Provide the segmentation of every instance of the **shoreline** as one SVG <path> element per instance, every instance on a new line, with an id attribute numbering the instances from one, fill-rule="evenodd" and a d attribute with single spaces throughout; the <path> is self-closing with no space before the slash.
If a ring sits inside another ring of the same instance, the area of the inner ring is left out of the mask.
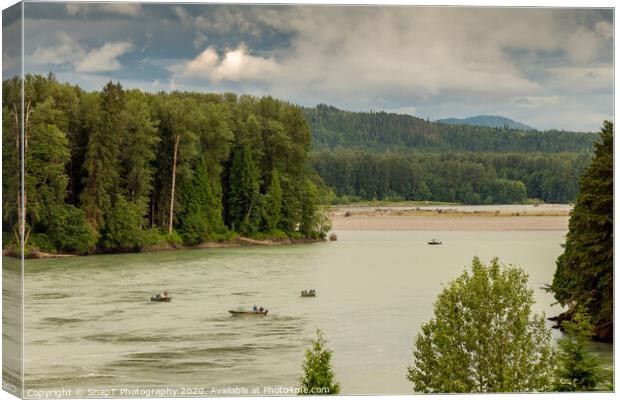
<path id="1" fill-rule="evenodd" d="M 512 205 L 478 206 L 418 207 L 376 207 L 370 206 L 362 207 L 353 205 L 332 209 L 330 216 L 333 231 L 343 230 L 398 231 L 547 231 L 568 230 L 568 223 L 571 209 L 571 205 L 517 206 Z"/>
<path id="2" fill-rule="evenodd" d="M 218 248 L 229 248 L 259 246 L 271 246 L 316 243 L 327 242 L 329 239 L 321 238 L 316 239 L 312 238 L 305 238 L 295 239 L 291 238 L 285 239 L 254 239 L 246 237 L 238 237 L 228 241 L 210 241 L 194 245 L 173 246 L 168 244 L 146 247 L 136 251 L 97 252 L 86 254 L 62 253 L 50 253 L 39 251 L 32 252 L 26 259 L 45 259 L 75 257 L 79 257 L 112 254 L 123 254 L 144 253 L 181 250 L 192 250 Z M 1 255 L 20 260 L 20 256 L 4 248 Z"/>

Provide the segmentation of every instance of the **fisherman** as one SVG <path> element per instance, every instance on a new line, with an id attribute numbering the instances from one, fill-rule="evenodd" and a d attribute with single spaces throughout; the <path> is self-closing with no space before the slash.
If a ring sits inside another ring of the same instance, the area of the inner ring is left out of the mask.
<path id="1" fill-rule="evenodd" d="M 257 311 L 257 307 L 255 304 L 253 307 L 253 311 L 256 312 Z"/>
<path id="2" fill-rule="evenodd" d="M 160 297 L 163 298 L 167 298 L 168 296 L 168 294 L 167 289 L 164 289 L 163 293 L 160 294 Z"/>

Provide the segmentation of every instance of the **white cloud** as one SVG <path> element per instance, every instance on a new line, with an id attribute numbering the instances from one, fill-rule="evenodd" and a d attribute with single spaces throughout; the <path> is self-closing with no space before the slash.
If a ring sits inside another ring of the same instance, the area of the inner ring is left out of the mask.
<path id="1" fill-rule="evenodd" d="M 122 55 L 128 52 L 133 47 L 129 41 L 113 42 L 106 42 L 100 47 L 88 50 L 65 32 L 59 32 L 55 35 L 54 44 L 47 46 L 39 46 L 30 54 L 26 56 L 26 62 L 35 65 L 72 65 L 76 72 L 106 72 L 120 69 L 122 66 L 118 59 Z"/>
<path id="2" fill-rule="evenodd" d="M 227 50 L 221 58 L 214 47 L 209 47 L 202 52 L 194 59 L 188 62 L 183 66 L 177 68 L 185 76 L 201 78 L 216 82 L 221 81 L 232 81 L 249 80 L 253 81 L 271 79 L 279 68 L 276 62 L 273 58 L 266 58 L 256 57 L 249 54 L 246 46 L 242 44 L 237 49 L 231 50 Z"/>
<path id="3" fill-rule="evenodd" d="M 125 15 L 134 17 L 140 14 L 142 10 L 140 4 L 132 3 L 112 2 L 103 4 L 91 3 L 70 3 L 66 4 L 66 10 L 69 15 L 83 15 L 95 12 L 102 12 Z"/>
<path id="4" fill-rule="evenodd" d="M 35 49 L 34 52 L 27 57 L 28 62 L 38 65 L 43 65 L 48 64 L 59 65 L 71 62 L 84 56 L 85 53 L 80 44 L 67 34 L 63 32 L 56 33 L 56 45 L 45 47 L 40 46 Z"/>
<path id="5" fill-rule="evenodd" d="M 75 64 L 75 70 L 78 72 L 101 72 L 112 71 L 120 69 L 121 65 L 117 58 L 130 50 L 132 46 L 130 42 L 108 42 L 101 47 L 90 50 L 82 59 Z"/>

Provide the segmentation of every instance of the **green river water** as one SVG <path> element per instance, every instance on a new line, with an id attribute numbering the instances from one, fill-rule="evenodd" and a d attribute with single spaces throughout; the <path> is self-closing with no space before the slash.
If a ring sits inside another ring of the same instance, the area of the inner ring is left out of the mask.
<path id="1" fill-rule="evenodd" d="M 496 255 L 504 262 L 520 265 L 529 273 L 529 284 L 536 294 L 536 311 L 551 316 L 561 311 L 541 288 L 551 281 L 565 231 L 478 232 L 341 231 L 336 242 L 296 245 L 174 251 L 154 253 L 107 255 L 26 261 L 25 294 L 25 378 L 27 395 L 36 396 L 41 390 L 66 389 L 71 396 L 144 395 L 148 392 L 120 392 L 120 389 L 168 388 L 178 395 L 213 395 L 218 390 L 260 389 L 262 394 L 284 394 L 298 383 L 307 342 L 319 327 L 323 331 L 333 352 L 333 363 L 343 394 L 389 394 L 412 393 L 411 385 L 405 378 L 406 368 L 412 361 L 412 344 L 421 324 L 432 317 L 432 306 L 442 286 L 460 274 L 476 254 L 485 261 Z M 256 305 L 270 309 L 267 317 L 231 317 L 227 310 Z M 152 303 L 148 298 L 166 287 L 173 298 L 170 303 Z M 595 349 L 611 363 L 611 345 L 597 344 Z M 300 298 L 300 290 L 316 288 L 317 298 Z M 426 242 L 435 236 L 444 242 L 442 246 L 428 246 Z M 4 299 L 15 295 L 5 284 Z M 5 281 L 14 277 L 4 268 Z"/>

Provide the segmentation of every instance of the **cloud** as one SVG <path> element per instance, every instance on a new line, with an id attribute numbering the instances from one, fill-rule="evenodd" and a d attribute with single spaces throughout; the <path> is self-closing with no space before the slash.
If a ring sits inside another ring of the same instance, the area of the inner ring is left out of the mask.
<path id="1" fill-rule="evenodd" d="M 132 9 L 113 4 L 71 3 L 61 18 L 44 11 L 45 4 L 32 3 L 29 7 L 29 40 L 25 42 L 28 65 L 37 71 L 74 71 L 77 80 L 87 75 L 75 73 L 76 69 L 114 71 L 114 78 L 123 81 L 148 80 L 149 88 L 157 80 L 157 87 L 167 91 L 173 88 L 271 95 L 303 105 L 326 103 L 348 110 L 399 110 L 432 118 L 484 114 L 506 115 L 538 127 L 567 127 L 566 113 L 581 109 L 585 124 L 578 124 L 578 115 L 570 120 L 579 128 L 602 115 L 612 116 L 613 105 L 613 10 L 554 8 L 392 7 L 200 5 L 178 4 L 170 6 L 143 4 Z M 118 43 L 131 43 L 139 56 L 122 56 L 130 50 Z M 54 35 L 59 30 L 67 32 L 64 37 Z"/>
<path id="2" fill-rule="evenodd" d="M 182 74 L 185 76 L 202 78 L 217 82 L 222 81 L 258 80 L 271 79 L 278 69 L 278 65 L 273 58 L 263 58 L 250 55 L 246 46 L 242 44 L 234 50 L 227 50 L 221 58 L 214 47 L 209 47 L 200 53 L 198 56 L 181 67 Z"/>
<path id="3" fill-rule="evenodd" d="M 141 4 L 131 3 L 113 2 L 111 3 L 100 4 L 94 3 L 70 3 L 66 4 L 66 8 L 68 15 L 84 15 L 99 12 L 124 15 L 134 17 L 139 15 L 142 11 Z"/>
<path id="4" fill-rule="evenodd" d="M 82 59 L 75 64 L 75 70 L 78 72 L 104 72 L 117 70 L 121 68 L 121 64 L 118 60 L 119 57 L 129 51 L 132 47 L 131 42 L 108 42 L 101 47 L 90 50 Z"/>
<path id="5" fill-rule="evenodd" d="M 40 46 L 35 49 L 34 52 L 27 57 L 28 62 L 39 65 L 51 64 L 55 65 L 59 65 L 76 60 L 84 56 L 85 53 L 81 46 L 74 39 L 64 32 L 60 32 L 56 34 L 56 45 L 45 47 Z"/>
<path id="6" fill-rule="evenodd" d="M 37 46 L 33 52 L 26 56 L 27 63 L 35 65 L 71 65 L 76 72 L 107 72 L 120 69 L 122 66 L 118 59 L 122 55 L 128 52 L 133 47 L 129 41 L 109 42 L 104 43 L 101 47 L 96 47 L 89 50 L 83 45 L 78 42 L 66 32 L 57 32 L 53 41 L 54 44 L 47 46 Z"/>

